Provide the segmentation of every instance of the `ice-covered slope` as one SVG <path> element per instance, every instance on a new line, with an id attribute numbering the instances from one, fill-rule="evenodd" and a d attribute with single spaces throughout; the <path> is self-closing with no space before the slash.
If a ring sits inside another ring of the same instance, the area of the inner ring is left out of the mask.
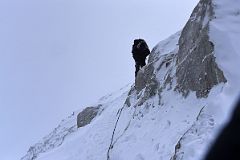
<path id="1" fill-rule="evenodd" d="M 236 0 L 201 0 L 193 12 L 189 20 L 183 30 L 160 42 L 152 51 L 147 65 L 141 70 L 132 86 L 127 86 L 115 93 L 104 97 L 95 105 L 74 114 L 66 120 L 61 123 L 53 132 L 37 144 L 31 147 L 26 156 L 21 160 L 30 160 L 34 159 L 41 160 L 140 160 L 196 160 L 201 159 L 219 129 L 225 121 L 240 90 L 240 86 L 238 82 L 240 75 L 238 71 L 240 67 L 239 41 L 240 33 L 240 2 Z M 79 113 L 78 122 L 79 127 L 77 130 L 77 113 Z"/>

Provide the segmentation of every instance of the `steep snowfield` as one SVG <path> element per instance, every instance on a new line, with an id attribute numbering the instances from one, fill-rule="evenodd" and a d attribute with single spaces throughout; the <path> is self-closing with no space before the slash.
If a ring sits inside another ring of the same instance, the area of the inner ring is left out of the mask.
<path id="1" fill-rule="evenodd" d="M 141 97 L 144 97 L 144 91 L 137 93 L 133 86 L 129 92 L 129 86 L 114 94 L 111 94 L 102 98 L 95 106 L 101 104 L 102 112 L 88 125 L 77 130 L 69 135 L 68 134 L 60 147 L 56 146 L 49 149 L 45 149 L 46 152 L 41 154 L 36 158 L 39 160 L 51 160 L 55 159 L 62 160 L 100 160 L 108 158 L 114 160 L 122 160 L 126 159 L 139 160 L 146 159 L 150 160 L 161 159 L 163 160 L 172 158 L 175 152 L 175 147 L 181 138 L 194 124 L 199 117 L 200 113 L 207 105 L 207 101 L 204 99 L 197 99 L 194 93 L 190 94 L 186 99 L 179 94 L 170 89 L 170 85 L 162 91 L 161 96 L 156 95 L 141 104 Z M 175 55 L 178 50 L 177 40 L 179 39 L 180 31 L 166 40 L 161 42 L 156 46 L 155 51 L 151 58 L 154 59 L 152 63 L 156 69 L 157 80 L 163 84 L 166 79 L 166 74 L 169 72 L 174 75 L 174 67 L 175 63 L 173 62 L 167 67 L 165 66 L 167 52 Z M 73 124 L 69 126 L 64 125 L 61 127 L 66 128 L 76 126 Z M 125 101 L 127 98 L 131 102 L 129 107 Z M 161 69 L 159 69 L 159 64 L 163 64 Z M 116 129 L 113 136 L 114 127 Z M 143 70 L 139 72 L 144 72 L 144 68 Z M 199 128 L 203 125 L 201 124 Z M 73 119 L 68 120 L 72 121 Z"/>
<path id="2" fill-rule="evenodd" d="M 239 39 L 240 35 L 240 0 L 214 0 L 215 7 L 215 16 L 216 18 L 211 21 L 210 26 L 210 39 L 214 42 L 215 46 L 215 52 L 216 60 L 220 67 L 223 71 L 228 82 L 226 84 L 224 88 L 222 93 L 217 98 L 218 100 L 217 105 L 222 106 L 223 113 L 228 113 L 224 116 L 228 116 L 229 107 L 231 112 L 231 107 L 230 107 L 236 98 L 236 96 L 239 96 L 240 86 L 239 84 L 240 74 L 239 70 L 240 66 L 240 43 Z"/>
<path id="3" fill-rule="evenodd" d="M 101 110 L 105 110 L 109 108 L 107 112 L 103 112 L 98 118 L 104 117 L 108 118 L 102 121 L 101 127 L 98 127 L 97 124 L 92 123 L 85 127 L 81 128 L 81 130 L 77 130 L 77 115 L 81 110 L 75 112 L 71 115 L 62 121 L 52 132 L 37 143 L 35 145 L 31 146 L 28 152 L 21 160 L 27 160 L 34 159 L 39 156 L 39 159 L 50 157 L 47 159 L 60 159 L 66 157 L 58 154 L 59 153 L 63 153 L 63 155 L 68 155 L 69 159 L 72 159 L 71 152 L 78 152 L 82 150 L 81 148 L 86 148 L 84 147 L 89 146 L 91 150 L 91 145 L 98 145 L 92 141 L 98 136 L 93 134 L 89 135 L 90 130 L 96 127 L 96 132 L 104 131 L 100 134 L 108 136 L 109 135 L 105 133 L 104 128 L 112 128 L 113 122 L 109 121 L 109 119 L 113 119 L 119 107 L 127 97 L 127 93 L 131 85 L 128 85 L 123 88 L 111 94 L 105 96 L 100 99 L 95 105 L 102 105 Z M 87 137 L 79 141 L 78 138 L 82 139 L 82 135 Z M 105 116 L 105 114 L 109 114 L 110 111 L 112 116 Z M 74 150 L 73 151 L 69 145 L 73 145 Z M 88 136 L 90 136 L 89 141 L 86 140 Z M 66 148 L 66 150 L 62 151 L 61 148 Z M 56 151 L 57 156 L 53 155 Z M 100 150 L 101 148 L 99 145 L 98 147 Z M 99 138 L 104 138 L 103 136 Z M 108 141 L 104 143 L 109 143 Z M 74 144 L 73 142 L 77 142 Z M 46 153 L 47 154 L 41 154 Z"/>
<path id="4" fill-rule="evenodd" d="M 119 92 L 124 94 L 114 100 L 115 94 L 109 96 L 111 97 L 106 97 L 100 100 L 99 104 L 101 104 L 103 110 L 101 114 L 93 120 L 91 124 L 81 128 L 76 132 L 67 137 L 64 143 L 59 147 L 47 153 L 40 155 L 38 159 L 41 160 L 55 160 L 53 159 L 62 160 L 72 160 L 87 159 L 91 160 L 104 159 L 106 158 L 106 151 L 109 145 L 112 131 L 115 121 L 118 109 L 122 106 L 127 96 L 126 88 L 124 88 Z M 128 89 L 130 87 L 127 87 L 127 91 Z"/>
<path id="5" fill-rule="evenodd" d="M 196 120 L 201 110 L 206 104 L 205 100 L 197 99 L 193 93 L 186 99 L 175 92 L 167 89 L 161 93 L 161 103 L 158 95 L 155 96 L 149 99 L 140 106 L 136 106 L 142 100 L 138 96 L 142 97 L 141 93 L 137 94 L 132 86 L 132 93 L 124 92 L 123 95 L 115 99 L 110 97 L 118 97 L 113 95 L 102 98 L 99 104 L 102 104 L 102 112 L 88 125 L 79 129 L 75 132 L 67 136 L 61 146 L 39 155 L 37 159 L 42 160 L 51 160 L 55 159 L 62 160 L 77 160 L 81 159 L 92 160 L 98 160 L 107 159 L 107 150 L 109 149 L 114 127 L 117 126 L 112 141 L 112 146 L 109 152 L 109 158 L 114 160 L 127 159 L 153 159 L 170 159 L 175 151 L 175 146 L 179 140 L 189 127 L 191 127 Z M 158 44 L 156 49 L 162 53 L 154 62 L 156 68 L 165 60 L 165 56 L 168 52 L 176 55 L 178 49 L 177 42 L 180 34 L 178 33 L 166 40 Z M 173 65 L 169 67 L 162 66 L 164 67 L 158 73 L 158 79 L 161 83 L 164 81 L 166 72 L 171 68 L 175 66 Z M 131 106 L 128 106 L 124 103 L 128 96 L 130 99 Z M 116 123 L 118 116 L 120 120 Z"/>
<path id="6" fill-rule="evenodd" d="M 222 127 L 224 123 L 226 123 L 236 101 L 239 97 L 240 89 L 239 81 L 240 77 L 239 67 L 240 69 L 240 42 L 239 44 L 240 30 L 239 28 L 240 24 L 240 1 L 236 0 L 213 0 L 214 14 L 214 18 L 210 21 L 209 34 L 210 39 L 213 43 L 215 47 L 214 56 L 216 57 L 216 61 L 220 68 L 223 72 L 227 80 L 225 84 L 221 84 L 213 88 L 209 96 L 206 100 L 207 105 L 202 111 L 198 119 L 190 129 L 186 133 L 180 141 L 181 148 L 177 150 L 175 155 L 176 159 L 196 160 L 201 158 L 209 147 L 212 141 L 216 135 Z"/>
<path id="7" fill-rule="evenodd" d="M 239 41 L 240 33 L 240 0 L 213 0 L 214 18 L 205 16 L 203 22 L 203 26 L 209 25 L 209 38 L 214 46 L 214 56 L 219 67 L 223 72 L 227 82 L 214 85 L 211 89 L 207 97 L 197 98 L 196 93 L 191 91 L 185 98 L 180 92 L 176 91 L 177 81 L 176 73 L 177 63 L 177 57 L 179 49 L 179 38 L 182 32 L 178 32 L 167 39 L 161 42 L 153 49 L 147 66 L 140 70 L 135 84 L 126 86 L 119 91 L 102 98 L 94 106 L 100 106 L 100 109 L 96 117 L 87 125 L 77 129 L 76 123 L 76 114 L 82 111 L 76 112 L 71 116 L 60 124 L 54 131 L 37 144 L 31 148 L 27 154 L 22 160 L 33 160 L 31 159 L 43 160 L 119 160 L 200 160 L 208 149 L 212 141 L 227 119 L 240 90 L 239 80 L 240 76 L 239 67 L 240 69 L 240 45 Z M 209 0 L 200 0 L 204 4 Z M 197 20 L 198 22 L 199 17 L 190 17 Z M 188 54 L 182 61 L 186 61 Z M 209 10 L 210 6 L 205 6 Z M 203 61 L 207 58 L 205 55 Z"/>
<path id="8" fill-rule="evenodd" d="M 109 159 L 116 160 L 132 159 L 133 160 L 142 160 L 146 159 L 150 160 L 163 159 L 170 159 L 173 155 L 175 151 L 175 145 L 188 128 L 192 126 L 194 122 L 197 118 L 201 109 L 206 105 L 204 101 L 205 100 L 197 99 L 193 93 L 186 99 L 177 93 L 171 90 L 170 85 L 160 93 L 162 95 L 156 95 L 150 98 L 142 104 L 142 99 L 140 98 L 145 96 L 143 91 L 138 94 L 134 91 L 130 96 L 131 106 L 123 108 L 122 112 L 119 113 L 120 116 L 113 139 L 112 148 L 109 153 Z M 154 64 L 157 80 L 163 85 L 166 80 L 167 72 L 173 72 L 169 74 L 174 74 L 174 68 L 175 62 L 170 63 L 168 67 L 166 65 L 166 54 L 176 54 L 178 50 L 177 41 L 179 37 L 179 32 L 161 43 L 159 43 L 153 54 L 155 54 L 155 61 L 151 62 Z M 159 66 L 162 66 L 160 70 Z"/>

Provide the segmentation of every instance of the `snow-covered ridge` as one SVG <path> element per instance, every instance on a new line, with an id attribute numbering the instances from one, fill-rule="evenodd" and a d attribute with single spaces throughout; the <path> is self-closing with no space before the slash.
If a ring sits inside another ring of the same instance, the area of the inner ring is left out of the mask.
<path id="1" fill-rule="evenodd" d="M 58 147 L 63 143 L 66 138 L 72 134 L 77 131 L 77 115 L 83 111 L 81 110 L 73 112 L 70 116 L 69 116 L 65 119 L 63 119 L 60 123 L 52 132 L 37 143 L 30 147 L 27 153 L 24 157 L 21 158 L 21 160 L 31 160 L 36 159 L 39 155 L 43 153 L 48 152 Z M 113 101 L 117 101 L 121 96 L 129 90 L 130 85 L 128 84 L 119 90 L 105 96 L 99 99 L 99 100 L 96 104 L 96 106 L 101 106 L 100 111 L 101 111 L 107 108 L 109 104 L 113 102 Z M 101 113 L 99 112 L 98 116 Z"/>
<path id="2" fill-rule="evenodd" d="M 20 160 L 24 160 L 35 159 L 39 154 L 53 149 L 61 145 L 66 137 L 77 130 L 76 119 L 76 112 L 73 112 L 70 116 L 60 122 L 60 123 L 50 134 L 46 136 L 40 141 L 34 145 L 29 148 L 28 153 Z"/>

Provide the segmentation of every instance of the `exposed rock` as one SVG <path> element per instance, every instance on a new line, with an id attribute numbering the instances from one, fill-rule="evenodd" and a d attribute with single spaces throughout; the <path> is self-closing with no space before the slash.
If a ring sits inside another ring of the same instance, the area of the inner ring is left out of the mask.
<path id="1" fill-rule="evenodd" d="M 130 97 L 127 97 L 126 102 L 125 100 L 125 104 L 129 107 L 131 106 Z"/>
<path id="2" fill-rule="evenodd" d="M 160 50 L 155 47 L 152 51 L 150 55 L 148 65 L 141 70 L 139 72 L 135 80 L 135 88 L 138 94 L 140 93 L 143 95 L 140 101 L 139 100 L 139 105 L 143 105 L 144 101 L 157 93 L 159 87 L 164 89 L 170 84 L 170 89 L 172 89 L 172 81 L 175 76 L 177 81 L 176 86 L 174 86 L 175 90 L 179 91 L 186 97 L 190 91 L 195 91 L 198 98 L 207 97 L 209 93 L 213 86 L 226 81 L 225 77 L 215 61 L 214 52 L 214 45 L 209 39 L 209 24 L 210 20 L 214 17 L 213 9 L 211 0 L 201 0 L 197 6 L 194 10 L 189 20 L 181 33 L 178 43 L 179 47 L 175 50 L 170 52 L 166 52 L 166 50 Z M 159 75 L 156 75 L 164 67 L 167 71 L 163 77 L 160 76 L 161 80 L 159 81 Z M 167 48 L 168 42 L 161 44 Z M 156 61 L 162 61 L 156 67 Z M 176 68 L 173 76 L 172 68 Z M 163 56 L 160 52 L 164 52 Z M 171 65 L 172 61 L 175 64 Z"/>
<path id="3" fill-rule="evenodd" d="M 212 1 L 210 0 L 201 0 L 194 10 L 189 20 L 183 30 L 181 36 L 179 40 L 179 51 L 177 57 L 177 70 L 176 74 L 177 78 L 177 85 L 176 90 L 180 91 L 184 96 L 188 95 L 189 91 L 195 91 L 198 98 L 207 97 L 212 87 L 222 82 L 226 82 L 223 72 L 219 69 L 215 61 L 214 52 L 214 46 L 212 42 L 210 42 L 208 34 L 209 30 L 209 21 L 214 17 Z"/>
<path id="4" fill-rule="evenodd" d="M 144 92 L 143 93 L 143 97 L 142 95 L 139 101 L 138 100 L 137 106 L 140 106 L 151 97 L 157 94 L 158 88 L 158 83 L 155 77 L 151 78 L 147 84 Z"/>
<path id="5" fill-rule="evenodd" d="M 154 70 L 154 66 L 151 64 L 150 64 L 146 66 L 141 70 L 139 71 L 135 80 L 135 89 L 136 89 L 138 93 L 144 88 L 146 87 L 146 83 L 147 84 L 151 81 L 153 74 Z"/>
<path id="6" fill-rule="evenodd" d="M 100 108 L 100 106 L 96 106 L 98 107 L 88 107 L 83 110 L 83 111 L 78 114 L 77 119 L 77 124 L 78 128 L 81 127 L 82 127 L 88 124 L 92 121 L 93 117 L 94 119 L 98 113 L 98 112 Z"/>
<path id="7" fill-rule="evenodd" d="M 141 94 L 137 97 L 141 99 L 139 101 L 137 105 L 137 106 L 141 105 L 148 99 L 153 96 L 157 94 L 157 92 L 159 84 L 156 78 L 156 76 L 154 72 L 155 68 L 154 69 L 153 63 L 149 63 L 148 65 L 144 67 L 144 69 L 139 71 L 137 76 L 135 80 L 135 88 L 138 95 L 139 93 Z M 142 91 L 144 92 L 141 92 Z"/>
<path id="8" fill-rule="evenodd" d="M 135 93 L 136 89 L 135 91 L 135 86 L 133 85 L 128 93 L 128 96 L 125 101 L 124 105 L 128 106 L 129 108 L 132 104 L 131 103 L 131 96 Z"/>

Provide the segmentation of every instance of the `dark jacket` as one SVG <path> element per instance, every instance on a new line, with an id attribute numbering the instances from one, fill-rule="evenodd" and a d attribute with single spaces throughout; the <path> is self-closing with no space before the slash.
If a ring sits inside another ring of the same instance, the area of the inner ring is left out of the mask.
<path id="1" fill-rule="evenodd" d="M 132 49 L 133 57 L 136 63 L 137 64 L 141 65 L 145 65 L 145 61 L 146 57 L 150 54 L 150 51 L 147 44 L 146 43 L 143 39 L 137 39 L 135 40 L 134 41 L 134 45 L 133 43 Z"/>

